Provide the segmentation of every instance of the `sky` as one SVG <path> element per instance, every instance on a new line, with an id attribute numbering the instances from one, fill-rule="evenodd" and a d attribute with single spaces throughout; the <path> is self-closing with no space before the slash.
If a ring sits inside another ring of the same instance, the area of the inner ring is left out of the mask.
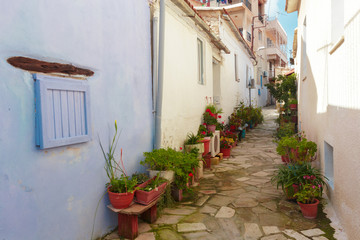
<path id="1" fill-rule="evenodd" d="M 288 40 L 287 48 L 288 46 L 288 51 L 292 49 L 294 30 L 297 26 L 297 12 L 290 13 L 290 14 L 286 13 L 285 8 L 285 4 L 286 0 L 267 0 L 267 2 L 265 6 L 265 14 L 267 14 L 271 18 L 277 17 L 280 23 L 286 32 L 288 37 L 287 42 Z M 289 52 L 288 55 L 289 57 Z"/>

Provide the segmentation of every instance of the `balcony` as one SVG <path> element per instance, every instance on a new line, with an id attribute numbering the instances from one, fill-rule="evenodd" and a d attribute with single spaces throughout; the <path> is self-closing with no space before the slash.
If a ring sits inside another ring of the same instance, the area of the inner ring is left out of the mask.
<path id="1" fill-rule="evenodd" d="M 195 0 L 200 4 L 195 6 L 204 6 L 217 7 L 215 6 L 222 7 L 227 6 L 240 3 L 244 3 L 244 4 L 251 12 L 252 8 L 251 0 L 232 0 L 230 4 L 228 0 L 226 4 L 220 2 L 222 1 L 220 0 L 219 4 L 216 0 L 210 0 L 210 4 L 208 6 L 207 1 L 208 0 Z"/>

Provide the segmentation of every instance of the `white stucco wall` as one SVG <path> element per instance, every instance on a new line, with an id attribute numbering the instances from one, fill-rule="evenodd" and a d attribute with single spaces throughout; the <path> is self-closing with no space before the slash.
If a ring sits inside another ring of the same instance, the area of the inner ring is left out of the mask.
<path id="1" fill-rule="evenodd" d="M 128 173 L 144 170 L 139 164 L 143 157 L 143 152 L 152 150 L 151 63 L 149 8 L 147 1 L 81 0 L 44 1 L 40 0 L 28 1 L 24 0 L 14 1 L 1 0 L 0 5 L 0 131 L 0 239 L 24 239 L 32 240 L 47 239 L 90 239 L 96 207 L 101 198 L 95 222 L 93 239 L 97 239 L 117 226 L 117 215 L 109 210 L 106 206 L 109 202 L 107 194 L 102 198 L 106 189 L 104 184 L 108 181 L 104 168 L 104 159 L 99 146 L 98 135 L 106 147 L 109 134 L 113 132 L 115 119 L 122 130 L 118 145 L 117 160 L 123 147 L 125 167 Z M 5 61 L 12 56 L 25 56 L 47 61 L 67 63 L 93 70 L 95 74 L 87 79 L 90 90 L 90 103 L 92 140 L 88 142 L 44 150 L 38 149 L 35 145 L 35 106 L 34 81 L 30 73 L 13 67 Z"/>
<path id="2" fill-rule="evenodd" d="M 324 156 L 324 141 L 333 146 L 333 158 L 334 178 L 333 183 L 329 190 L 330 198 L 349 239 L 357 239 L 360 234 L 360 204 L 359 200 L 360 192 L 358 185 L 360 181 L 360 164 L 359 160 L 360 150 L 360 126 L 359 122 L 360 116 L 360 100 L 359 96 L 360 88 L 359 78 L 360 32 L 360 5 L 359 1 L 344 0 L 344 42 L 333 54 L 329 53 L 336 42 L 331 37 L 335 27 L 332 23 L 332 17 L 337 23 L 340 19 L 331 13 L 337 13 L 338 8 L 332 9 L 331 3 L 324 4 L 316 1 L 306 0 L 301 2 L 298 20 L 298 47 L 296 63 L 296 72 L 298 76 L 299 92 L 299 125 L 309 138 L 318 144 L 320 164 L 323 170 L 328 163 Z M 304 35 L 306 35 L 306 52 L 304 52 Z M 303 23 L 306 16 L 306 31 Z M 321 15 L 317 10 L 321 8 Z"/>
<path id="3" fill-rule="evenodd" d="M 222 20 L 222 23 L 220 29 L 220 37 L 224 42 L 229 49 L 231 53 L 229 54 L 222 54 L 222 62 L 220 63 L 220 67 L 221 99 L 221 106 L 224 112 L 224 118 L 226 121 L 233 111 L 235 106 L 239 104 L 242 100 L 245 104 L 249 104 L 249 90 L 247 87 L 248 82 L 246 79 L 246 66 L 250 67 L 249 68 L 249 76 L 254 77 L 254 68 L 249 56 L 246 51 L 242 45 L 235 37 L 230 28 L 226 22 Z M 235 59 L 234 54 L 238 55 L 237 56 L 238 74 L 240 80 L 239 82 L 235 81 Z M 254 103 L 257 96 L 257 90 L 253 89 L 251 91 L 251 96 Z"/>
<path id="4" fill-rule="evenodd" d="M 210 102 L 213 92 L 213 82 L 212 61 L 213 51 L 208 37 L 192 22 L 191 18 L 186 18 L 180 10 L 170 2 L 166 2 L 166 13 L 165 36 L 165 53 L 164 76 L 163 91 L 162 124 L 162 147 L 171 147 L 179 149 L 183 144 L 188 132 L 192 132 L 197 133 L 207 102 L 206 96 Z M 198 84 L 197 55 L 197 38 L 203 40 L 204 52 L 204 85 Z"/>

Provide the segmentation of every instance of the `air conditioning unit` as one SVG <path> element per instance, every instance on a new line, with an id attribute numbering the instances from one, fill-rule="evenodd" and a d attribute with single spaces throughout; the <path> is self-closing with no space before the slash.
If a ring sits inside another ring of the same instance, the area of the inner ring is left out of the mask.
<path id="1" fill-rule="evenodd" d="M 264 71 L 263 75 L 264 77 L 268 77 L 268 72 L 266 71 Z"/>

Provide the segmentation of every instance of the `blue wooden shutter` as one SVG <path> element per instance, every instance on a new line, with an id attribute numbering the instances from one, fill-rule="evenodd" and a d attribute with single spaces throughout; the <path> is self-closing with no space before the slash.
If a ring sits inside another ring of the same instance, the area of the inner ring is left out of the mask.
<path id="1" fill-rule="evenodd" d="M 90 128 L 89 88 L 86 80 L 75 80 L 49 76 L 39 75 L 34 75 L 35 80 L 36 114 L 36 145 L 43 149 L 67 145 L 89 141 L 91 139 Z"/>

